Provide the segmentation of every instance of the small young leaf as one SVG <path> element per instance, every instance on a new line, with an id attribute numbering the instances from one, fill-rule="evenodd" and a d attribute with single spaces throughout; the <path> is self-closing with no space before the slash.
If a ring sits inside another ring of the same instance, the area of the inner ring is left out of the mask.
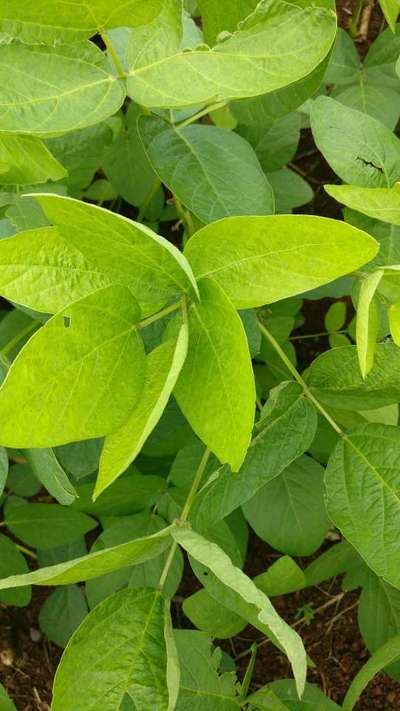
<path id="1" fill-rule="evenodd" d="M 264 217 L 231 217 L 206 226 L 195 234 L 189 241 L 185 249 L 185 253 L 198 279 L 208 277 L 218 282 L 237 308 L 257 307 L 289 297 L 320 286 L 356 269 L 373 258 L 377 254 L 378 245 L 368 234 L 336 220 L 308 215 L 283 215 Z"/>
<path id="2" fill-rule="evenodd" d="M 122 473 L 135 458 L 162 415 L 186 358 L 188 343 L 188 329 L 186 323 L 180 329 L 177 340 L 170 338 L 150 353 L 147 357 L 146 373 L 143 394 L 128 418 L 121 428 L 106 437 L 100 461 L 99 471 L 94 494 L 95 499 Z"/>
<path id="3" fill-rule="evenodd" d="M 140 312 L 136 301 L 128 289 L 121 286 L 113 286 L 96 292 L 72 304 L 52 318 L 31 339 L 14 362 L 0 391 L 0 440 L 8 446 L 20 448 L 47 447 L 100 436 L 117 428 L 126 418 L 141 394 L 144 382 L 145 360 L 143 343 L 135 327 Z M 12 405 L 17 397 L 19 404 L 18 410 Z"/>
<path id="4" fill-rule="evenodd" d="M 160 592 L 146 589 L 128 590 L 117 593 L 100 604 L 89 614 L 69 642 L 57 670 L 54 684 L 52 708 L 56 711 L 86 711 L 90 706 L 101 707 L 105 711 L 117 711 L 127 691 L 141 711 L 169 711 L 169 695 L 167 685 L 167 656 L 164 632 L 165 602 Z"/>
<path id="5" fill-rule="evenodd" d="M 274 638 L 284 649 L 292 665 L 299 695 L 301 695 L 304 688 L 306 672 L 306 654 L 300 638 L 278 615 L 269 600 L 240 569 L 235 567 L 228 556 L 216 545 L 205 539 L 193 531 L 181 528 L 173 531 L 172 536 L 189 554 L 193 558 L 212 572 L 223 585 L 227 591 L 232 591 L 241 601 L 249 611 L 249 615 L 255 618 L 264 626 L 268 627 Z"/>
<path id="6" fill-rule="evenodd" d="M 237 471 L 243 462 L 250 440 L 254 421 L 255 389 L 252 367 L 246 336 L 242 322 L 226 296 L 216 283 L 208 279 L 202 279 L 199 285 L 201 299 L 200 303 L 192 305 L 189 311 L 189 351 L 174 392 L 181 409 L 196 433 L 222 463 L 228 462 L 233 470 Z"/>
<path id="7" fill-rule="evenodd" d="M 19 507 L 14 507 L 7 512 L 5 518 L 5 525 L 19 538 L 28 545 L 43 549 L 53 548 L 64 545 L 75 540 L 97 526 L 97 522 L 89 516 L 57 504 L 46 504 L 34 503 Z"/>

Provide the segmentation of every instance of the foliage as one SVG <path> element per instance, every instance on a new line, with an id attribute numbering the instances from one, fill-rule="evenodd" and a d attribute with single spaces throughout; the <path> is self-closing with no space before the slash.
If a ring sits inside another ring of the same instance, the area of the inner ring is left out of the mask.
<path id="1" fill-rule="evenodd" d="M 304 589 L 341 575 L 343 590 L 360 589 L 359 627 L 372 657 L 354 679 L 341 708 L 350 711 L 370 679 L 382 669 L 400 681 L 400 437 L 398 419 L 400 396 L 400 141 L 395 132 L 400 116 L 400 35 L 397 0 L 380 0 L 389 27 L 379 34 L 361 62 L 352 34 L 337 26 L 334 0 L 128 0 L 42 1 L 25 5 L 11 0 L 0 7 L 0 223 L 0 489 L 3 533 L 0 537 L 0 603 L 22 608 L 30 603 L 32 585 L 53 587 L 38 615 L 42 631 L 64 651 L 54 682 L 53 711 L 193 711 L 332 710 L 340 708 L 305 678 L 310 661 L 299 633 L 279 616 L 270 598 Z M 288 657 L 294 678 L 252 687 L 258 645 L 250 647 L 245 675 L 213 641 L 237 635 L 249 623 Z M 315 194 L 294 161 L 301 136 L 308 136 L 339 179 L 324 187 L 328 196 L 344 206 L 344 220 L 304 212 Z M 309 303 L 322 299 L 325 342 L 314 358 L 297 349 Z M 253 578 L 243 572 L 250 531 L 279 552 L 274 563 Z M 183 599 L 183 612 L 197 629 L 179 629 L 170 607 L 182 580 L 185 558 L 200 588 Z M 318 611 L 308 602 L 297 613 L 311 623 Z M 15 708 L 0 685 L 0 708 Z"/>

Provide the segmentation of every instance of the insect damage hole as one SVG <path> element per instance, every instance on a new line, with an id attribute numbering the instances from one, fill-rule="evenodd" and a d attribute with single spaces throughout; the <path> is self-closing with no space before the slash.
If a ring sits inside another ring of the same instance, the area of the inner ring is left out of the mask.
<path id="1" fill-rule="evenodd" d="M 64 322 L 64 326 L 65 328 L 69 328 L 71 325 L 71 317 L 67 316 L 64 316 L 63 318 Z"/>

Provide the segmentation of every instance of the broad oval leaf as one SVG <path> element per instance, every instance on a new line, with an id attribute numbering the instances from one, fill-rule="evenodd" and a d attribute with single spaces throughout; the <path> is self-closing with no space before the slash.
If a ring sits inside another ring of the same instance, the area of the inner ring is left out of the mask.
<path id="1" fill-rule="evenodd" d="M 19 0 L 8 0 L 0 10 L 0 31 L 11 37 L 19 39 L 29 44 L 38 44 L 45 43 L 52 44 L 56 41 L 73 42 L 83 38 L 88 38 L 108 28 L 126 26 L 134 27 L 151 21 L 161 10 L 165 0 L 115 0 L 111 3 L 107 0 L 70 0 L 66 3 L 61 0 L 36 0 L 33 4 L 28 2 L 22 6 Z"/>
<path id="2" fill-rule="evenodd" d="M 0 100 L 0 131 L 46 136 L 69 131 L 93 125 L 114 114 L 123 105 L 124 93 L 122 86 L 106 67 L 102 66 L 102 54 L 93 46 L 83 44 L 81 54 L 74 46 L 34 47 L 16 43 L 0 45 L 0 83 L 4 88 Z"/>
<path id="3" fill-rule="evenodd" d="M 137 302 L 126 287 L 113 286 L 96 292 L 72 304 L 52 318 L 33 336 L 14 361 L 0 390 L 0 441 L 6 446 L 21 448 L 46 447 L 101 436 L 116 429 L 126 418 L 141 394 L 145 375 L 145 357 L 143 343 L 135 327 L 139 314 Z M 18 399 L 18 409 L 13 405 Z"/>
<path id="4" fill-rule="evenodd" d="M 357 350 L 356 346 L 346 346 L 329 350 L 318 357 L 311 365 L 307 372 L 307 382 L 318 399 L 330 406 L 347 410 L 372 410 L 392 404 L 400 402 L 400 391 L 399 348 L 392 343 L 377 343 L 374 366 L 364 380 L 359 369 Z"/>
<path id="5" fill-rule="evenodd" d="M 118 711 L 126 691 L 142 711 L 168 711 L 169 697 L 167 682 L 167 651 L 164 628 L 165 622 L 165 600 L 160 592 L 143 588 L 123 590 L 106 599 L 89 614 L 68 643 L 57 670 L 54 684 L 52 710 L 57 711 L 86 711 L 90 708 L 100 708 L 106 711 Z"/>
<path id="6" fill-rule="evenodd" d="M 82 590 L 78 586 L 72 585 L 59 588 L 53 591 L 46 599 L 39 613 L 39 623 L 41 631 L 45 634 L 48 639 L 54 642 L 61 647 L 65 647 L 71 636 L 83 621 L 88 612 L 87 604 Z"/>
<path id="7" fill-rule="evenodd" d="M 0 580 L 0 590 L 7 590 L 24 587 L 28 585 L 51 586 L 72 584 L 87 580 L 133 565 L 142 563 L 161 554 L 171 543 L 170 534 L 173 527 L 167 527 L 162 530 L 150 536 L 135 539 L 128 542 L 74 559 L 27 573 L 11 575 Z"/>
<path id="8" fill-rule="evenodd" d="M 353 545 L 373 571 L 395 587 L 400 587 L 400 559 L 398 543 L 398 532 L 400 528 L 400 428 L 392 426 L 372 423 L 359 427 L 348 434 L 337 446 L 328 463 L 325 481 L 328 513 L 333 522 L 342 532 L 348 541 Z"/>
<path id="9" fill-rule="evenodd" d="M 355 185 L 324 185 L 325 191 L 339 202 L 354 210 L 362 213 L 374 219 L 396 225 L 400 225 L 400 184 L 396 183 L 392 188 L 379 188 L 359 187 Z"/>
<path id="10" fill-rule="evenodd" d="M 196 433 L 223 464 L 228 463 L 234 471 L 238 470 L 243 461 L 250 442 L 254 419 L 255 397 L 255 385 L 249 349 L 243 325 L 232 305 L 218 285 L 209 279 L 202 279 L 199 284 L 201 302 L 192 304 L 189 310 L 189 347 L 187 357 L 174 391 L 180 408 Z"/>
<path id="11" fill-rule="evenodd" d="M 305 77 L 326 57 L 332 45 L 336 30 L 336 19 L 332 3 L 288 2 L 281 0 L 262 0 L 255 12 L 244 21 L 239 31 L 210 50 L 204 47 L 193 51 L 185 51 L 139 68 L 132 68 L 128 76 L 128 95 L 141 105 L 168 108 L 189 106 L 211 102 L 217 102 L 256 96 L 273 91 Z"/>
<path id="12" fill-rule="evenodd" d="M 30 503 L 23 506 L 14 507 L 7 509 L 4 520 L 6 525 L 12 532 L 16 536 L 26 544 L 44 550 L 58 547 L 72 542 L 81 536 L 97 527 L 97 522 L 85 514 L 57 504 L 50 504 Z"/>
<path id="13" fill-rule="evenodd" d="M 121 474 L 136 457 L 162 415 L 186 358 L 188 346 L 188 329 L 185 323 L 180 329 L 177 339 L 170 338 L 155 349 L 147 356 L 146 372 L 143 393 L 129 417 L 121 428 L 106 437 L 100 461 L 99 470 L 94 495 L 95 499 Z"/>
<path id="14" fill-rule="evenodd" d="M 208 277 L 218 282 L 237 308 L 251 308 L 274 302 L 320 286 L 354 270 L 372 259 L 378 251 L 378 243 L 366 233 L 345 223 L 327 218 L 307 215 L 281 215 L 265 217 L 231 217 L 206 226 L 196 233 L 187 244 L 184 252 L 198 278 Z"/>
<path id="15" fill-rule="evenodd" d="M 278 476 L 261 488 L 253 498 L 243 505 L 243 510 L 248 522 L 260 538 L 279 551 L 290 555 L 305 556 L 313 554 L 321 546 L 329 527 L 323 496 L 323 481 L 324 469 L 310 457 L 303 456 L 292 463 Z"/>
<path id="16" fill-rule="evenodd" d="M 329 97 L 321 96 L 313 104 L 311 115 L 311 125 L 315 141 L 320 151 L 338 176 L 344 181 L 363 187 L 391 187 L 400 177 L 400 141 L 390 129 L 375 119 L 361 112 L 347 107 Z"/>
<path id="17" fill-rule="evenodd" d="M 263 171 L 256 155 L 249 143 L 236 133 L 213 126 L 194 125 L 178 129 L 154 117 L 144 117 L 140 123 L 141 136 L 148 157 L 161 180 L 183 203 L 192 212 L 205 224 L 227 216 L 245 214 L 269 215 L 274 212 L 274 197 L 272 189 Z"/>
<path id="18" fill-rule="evenodd" d="M 173 530 L 173 537 L 187 552 L 192 558 L 211 571 L 220 583 L 225 587 L 227 594 L 227 603 L 231 608 L 229 592 L 237 596 L 244 606 L 242 609 L 264 626 L 268 627 L 274 638 L 283 648 L 291 663 L 296 681 L 299 696 L 303 693 L 306 675 L 306 654 L 300 638 L 278 615 L 267 596 L 238 568 L 234 566 L 230 558 L 215 544 L 207 540 L 194 531 L 182 528 Z"/>

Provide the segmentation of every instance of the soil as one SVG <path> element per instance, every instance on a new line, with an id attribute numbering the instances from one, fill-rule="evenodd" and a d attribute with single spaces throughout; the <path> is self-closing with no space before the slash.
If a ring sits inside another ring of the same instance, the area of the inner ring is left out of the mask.
<path id="1" fill-rule="evenodd" d="M 341 594 L 340 581 L 334 580 L 325 585 L 274 599 L 276 608 L 283 618 L 299 630 L 315 667 L 309 671 L 308 681 L 318 684 L 331 699 L 340 704 L 352 679 L 369 656 L 360 636 L 357 623 L 358 592 Z M 62 651 L 41 634 L 38 621 L 39 610 L 50 591 L 45 588 L 34 588 L 32 602 L 27 608 L 16 608 L 0 605 L 0 682 L 4 685 L 19 711 L 50 711 L 52 682 Z M 309 181 L 315 192 L 314 201 L 300 211 L 342 219 L 339 205 L 324 192 L 322 184 L 338 180 L 314 146 L 309 130 L 303 132 L 299 148 L 292 167 Z M 371 682 L 356 707 L 356 711 L 400 711 L 400 685 L 382 672 Z M 255 690 L 271 681 L 292 675 L 286 658 L 268 642 L 259 647 L 251 689 Z M 258 631 L 249 627 L 233 640 L 221 641 L 221 646 L 237 660 L 239 678 L 243 677 L 249 657 L 246 653 L 252 643 L 263 639 Z M 252 535 L 250 543 L 246 572 L 252 576 L 262 572 L 280 555 Z M 299 333 L 315 333 L 323 330 L 323 316 L 331 300 L 305 303 L 305 323 Z M 181 608 L 181 600 L 200 587 L 187 564 L 183 582 L 174 603 L 175 626 L 191 627 Z M 371 43 L 383 28 L 384 21 L 376 1 L 369 22 L 367 37 L 358 43 L 360 54 L 365 55 Z M 306 343 L 298 342 L 298 354 L 301 361 L 308 362 L 328 346 L 324 338 Z M 355 0 L 337 0 L 339 24 L 347 28 Z M 298 617 L 298 611 L 306 605 L 315 611 L 313 619 L 308 623 Z"/>

